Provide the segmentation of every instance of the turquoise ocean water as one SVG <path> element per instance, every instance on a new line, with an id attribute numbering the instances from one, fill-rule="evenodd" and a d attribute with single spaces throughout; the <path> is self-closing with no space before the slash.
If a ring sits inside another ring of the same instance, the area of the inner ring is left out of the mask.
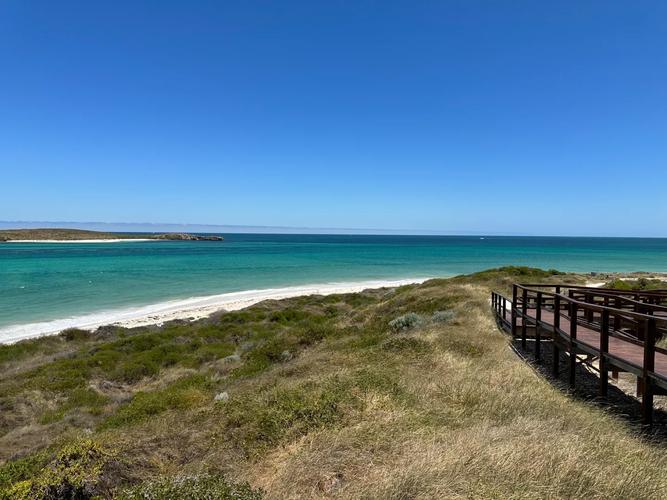
<path id="1" fill-rule="evenodd" d="M 570 271 L 667 271 L 667 239 L 606 238 L 494 237 L 465 236 L 377 236 L 225 234 L 225 242 L 140 242 L 67 244 L 49 243 L 0 243 L 0 329 L 12 325 L 46 321 L 173 300 L 238 291 L 317 283 L 348 282 L 400 278 L 450 276 L 505 265 L 526 265 Z"/>

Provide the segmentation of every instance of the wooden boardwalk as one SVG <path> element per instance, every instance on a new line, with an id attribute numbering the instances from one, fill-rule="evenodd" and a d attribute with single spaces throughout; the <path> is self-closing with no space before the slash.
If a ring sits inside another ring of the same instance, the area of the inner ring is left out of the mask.
<path id="1" fill-rule="evenodd" d="M 554 353 L 553 374 L 558 375 L 561 349 L 568 355 L 569 380 L 571 387 L 575 385 L 576 364 L 583 354 L 589 363 L 598 361 L 600 377 L 600 396 L 607 396 L 608 372 L 627 371 L 637 377 L 638 391 L 642 398 L 642 420 L 645 425 L 652 424 L 653 396 L 659 394 L 667 394 L 667 349 L 656 346 L 656 341 L 667 336 L 667 291 L 637 292 L 622 292 L 614 290 L 588 288 L 571 285 L 527 285 L 515 284 L 511 300 L 493 291 L 492 302 L 495 314 L 502 327 L 516 338 L 520 338 L 525 350 L 528 337 L 533 340 L 536 360 L 541 360 L 542 342 L 553 343 Z"/>

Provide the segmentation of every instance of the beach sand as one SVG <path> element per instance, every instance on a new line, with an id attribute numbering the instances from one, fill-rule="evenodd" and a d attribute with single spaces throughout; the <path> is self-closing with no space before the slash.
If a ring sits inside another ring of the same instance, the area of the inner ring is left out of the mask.
<path id="1" fill-rule="evenodd" d="M 238 310 L 268 299 L 277 300 L 306 295 L 325 295 L 341 293 L 353 293 L 372 288 L 393 287 L 423 282 L 431 278 L 407 278 L 409 279 L 318 284 L 259 290 L 251 290 L 169 301 L 151 305 L 99 312 L 80 316 L 22 325 L 13 325 L 0 329 L 0 343 L 13 343 L 21 340 L 55 334 L 69 328 L 77 328 L 87 330 L 94 330 L 101 326 L 115 325 L 129 328 L 150 325 L 160 325 L 171 320 L 194 320 L 206 317 L 221 310 L 229 311 Z"/>

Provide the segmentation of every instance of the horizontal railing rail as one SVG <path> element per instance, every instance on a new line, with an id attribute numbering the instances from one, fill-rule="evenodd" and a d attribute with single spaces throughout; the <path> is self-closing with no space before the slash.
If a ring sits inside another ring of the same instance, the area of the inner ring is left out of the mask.
<path id="1" fill-rule="evenodd" d="M 614 304 L 614 308 L 620 308 L 625 305 L 632 306 L 633 310 L 640 311 L 640 310 L 653 311 L 667 313 L 667 306 L 657 303 L 639 301 L 626 295 L 614 294 L 605 291 L 599 292 L 580 291 L 575 289 L 568 292 L 574 297 L 583 297 L 584 301 L 600 299 L 604 302 L 606 300 L 610 300 L 619 301 Z"/>
<path id="2" fill-rule="evenodd" d="M 609 306 L 600 305 L 579 300 L 573 298 L 562 294 L 541 291 L 526 287 L 522 285 L 515 285 L 520 289 L 524 289 L 534 293 L 554 297 L 558 296 L 561 300 L 570 303 L 574 303 L 583 309 L 589 309 L 597 312 L 608 311 L 622 313 L 623 315 L 637 319 L 642 319 L 646 320 L 653 319 L 659 322 L 667 324 L 667 317 L 664 318 L 644 313 L 619 309 Z M 644 304 L 648 306 L 650 304 Z"/>
<path id="3" fill-rule="evenodd" d="M 553 343 L 556 373 L 559 348 L 564 347 L 569 355 L 570 365 L 570 383 L 574 386 L 576 354 L 583 353 L 600 361 L 601 392 L 606 396 L 609 366 L 634 373 L 643 386 L 642 411 L 643 418 L 650 423 L 649 409 L 653 406 L 653 385 L 657 384 L 667 390 L 667 349 L 656 345 L 656 341 L 667 333 L 667 307 L 660 304 L 646 302 L 635 298 L 647 299 L 646 295 L 631 293 L 613 293 L 597 288 L 566 284 L 514 284 L 511 300 L 496 292 L 492 292 L 492 303 L 495 314 L 517 339 L 520 328 L 521 345 L 526 349 L 528 328 L 534 336 L 535 358 L 539 360 L 543 333 L 549 336 Z M 658 370 L 656 366 L 656 356 L 660 356 Z"/>
<path id="4" fill-rule="evenodd" d="M 621 290 L 612 288 L 596 287 L 572 284 L 558 284 L 536 283 L 520 283 L 520 285 L 531 288 L 552 288 L 558 291 L 567 290 L 585 291 L 593 293 L 603 293 L 632 298 L 641 302 L 654 301 L 659 301 L 663 304 L 667 304 L 667 289 L 639 290 Z"/>

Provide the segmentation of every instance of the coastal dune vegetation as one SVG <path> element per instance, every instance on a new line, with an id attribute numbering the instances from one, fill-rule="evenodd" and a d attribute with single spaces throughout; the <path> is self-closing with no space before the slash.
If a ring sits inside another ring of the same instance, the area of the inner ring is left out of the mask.
<path id="1" fill-rule="evenodd" d="M 667 496 L 667 454 L 663 443 L 640 434 L 636 427 L 605 409 L 573 397 L 543 378 L 509 348 L 509 340 L 496 326 L 489 305 L 490 289 L 509 291 L 512 281 L 583 282 L 582 276 L 525 268 L 502 268 L 465 276 L 353 294 L 299 297 L 278 301 L 266 301 L 240 311 L 219 313 L 204 320 L 130 329 L 108 326 L 93 332 L 71 329 L 59 335 L 0 346 L 0 498 L 319 498 L 549 497 L 658 498 Z"/>

